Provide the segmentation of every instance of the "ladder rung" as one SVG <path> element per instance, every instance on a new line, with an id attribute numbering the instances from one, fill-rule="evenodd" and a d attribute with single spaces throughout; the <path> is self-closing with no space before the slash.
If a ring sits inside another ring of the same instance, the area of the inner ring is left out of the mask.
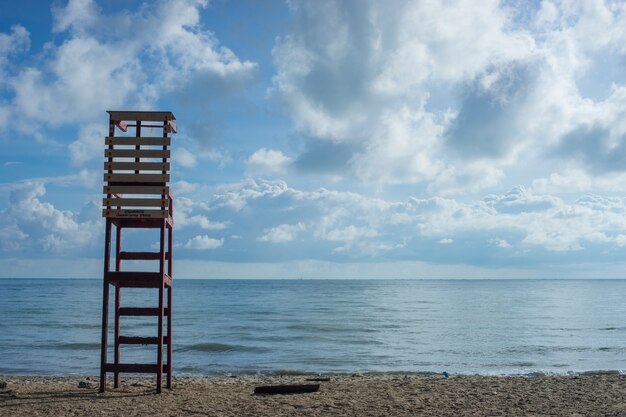
<path id="1" fill-rule="evenodd" d="M 105 372 L 116 372 L 139 373 L 157 373 L 158 369 L 158 364 L 117 364 L 107 363 L 105 366 Z M 162 372 L 167 372 L 167 365 L 163 364 L 162 368 Z"/>
<path id="2" fill-rule="evenodd" d="M 171 287 L 171 278 L 166 274 L 160 274 L 159 272 L 117 271 L 110 271 L 105 274 L 105 280 L 111 284 L 121 287 L 153 288 L 157 288 L 161 286 L 161 281 L 167 287 Z"/>
<path id="3" fill-rule="evenodd" d="M 141 344 L 139 345 L 158 344 L 158 337 L 146 337 L 124 336 L 119 336 L 118 342 L 121 344 Z M 168 337 L 163 335 L 163 344 L 168 344 Z"/>
<path id="4" fill-rule="evenodd" d="M 159 308 L 129 307 L 121 307 L 119 310 L 121 316 L 159 316 Z M 164 316 L 169 316 L 169 309 L 164 307 Z"/>
<path id="5" fill-rule="evenodd" d="M 161 252 L 129 252 L 121 251 L 120 254 L 120 259 L 125 260 L 157 260 L 161 259 Z M 165 260 L 169 259 L 169 252 L 165 252 Z"/>

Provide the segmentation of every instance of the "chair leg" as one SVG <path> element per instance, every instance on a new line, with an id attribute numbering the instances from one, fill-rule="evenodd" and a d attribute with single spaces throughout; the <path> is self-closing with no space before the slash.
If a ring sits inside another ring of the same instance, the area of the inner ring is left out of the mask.
<path id="1" fill-rule="evenodd" d="M 104 392 L 106 387 L 106 373 L 107 353 L 108 343 L 107 339 L 108 333 L 108 314 L 109 292 L 109 285 L 107 281 L 107 274 L 109 270 L 110 262 L 111 232 L 111 220 L 107 218 L 106 222 L 105 231 L 104 265 L 103 292 L 102 319 L 101 348 L 101 359 L 100 382 L 100 392 Z"/>
<path id="2" fill-rule="evenodd" d="M 115 330 L 114 339 L 115 345 L 114 358 L 114 362 L 117 366 L 120 362 L 120 345 L 119 341 L 120 333 L 120 289 L 117 285 L 115 288 Z M 119 372 L 116 370 L 114 373 L 114 388 L 119 388 Z"/>
<path id="3" fill-rule="evenodd" d="M 168 289 L 168 300 L 167 305 L 168 309 L 167 326 L 167 342 L 168 340 L 167 349 L 167 388 L 170 389 L 172 388 L 172 299 L 173 283 Z"/>

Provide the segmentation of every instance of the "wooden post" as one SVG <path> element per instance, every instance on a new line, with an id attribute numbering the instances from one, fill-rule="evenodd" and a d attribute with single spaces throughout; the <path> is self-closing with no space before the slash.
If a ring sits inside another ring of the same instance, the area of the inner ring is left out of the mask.
<path id="1" fill-rule="evenodd" d="M 164 280 L 165 248 L 165 237 L 166 219 L 163 219 L 161 223 L 160 234 L 160 247 L 161 257 L 159 263 L 159 273 L 162 278 L 159 289 L 159 304 L 158 308 L 159 312 L 158 320 L 157 353 L 157 393 L 161 393 L 162 387 L 163 352 L 163 329 L 164 307 Z"/>
<path id="2" fill-rule="evenodd" d="M 102 318 L 101 350 L 101 361 L 100 384 L 100 392 L 104 392 L 106 387 L 106 374 L 107 352 L 108 315 L 109 289 L 109 284 L 106 278 L 109 271 L 110 263 L 111 230 L 111 219 L 107 217 L 105 228 L 104 266 L 103 293 Z"/>
<path id="3" fill-rule="evenodd" d="M 171 283 L 168 289 L 168 296 L 167 309 L 168 313 L 167 324 L 167 342 L 168 340 L 167 349 L 167 388 L 172 389 L 172 318 L 173 310 L 172 305 L 173 279 L 171 279 Z M 168 274 L 170 278 L 172 278 L 172 253 L 173 249 L 172 240 L 172 232 L 173 226 L 171 223 L 168 232 Z"/>
<path id="4" fill-rule="evenodd" d="M 115 344 L 114 357 L 114 362 L 117 366 L 120 362 L 120 307 L 121 301 L 120 299 L 121 295 L 119 286 L 115 284 L 115 319 L 114 340 Z M 121 225 L 116 225 L 116 260 L 115 271 L 119 273 L 121 266 Z M 119 388 L 119 371 L 114 371 L 114 388 Z"/>

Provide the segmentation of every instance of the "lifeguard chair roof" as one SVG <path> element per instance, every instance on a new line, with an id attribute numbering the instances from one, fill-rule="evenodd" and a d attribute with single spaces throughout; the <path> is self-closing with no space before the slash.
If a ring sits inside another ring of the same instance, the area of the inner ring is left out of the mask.
<path id="1" fill-rule="evenodd" d="M 138 120 L 143 121 L 169 121 L 176 120 L 176 118 L 172 112 L 150 111 L 112 111 L 107 111 L 113 120 L 120 121 L 134 121 Z"/>

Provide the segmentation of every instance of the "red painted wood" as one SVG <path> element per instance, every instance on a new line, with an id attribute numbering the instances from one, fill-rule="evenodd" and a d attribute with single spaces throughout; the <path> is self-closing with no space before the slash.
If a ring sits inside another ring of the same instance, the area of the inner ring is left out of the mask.
<path id="1" fill-rule="evenodd" d="M 159 308 L 148 308 L 126 307 L 121 307 L 120 310 L 120 316 L 159 316 Z M 169 309 L 165 308 L 165 315 L 169 314 Z"/>
<path id="2" fill-rule="evenodd" d="M 103 280 L 103 299 L 102 312 L 101 355 L 100 391 L 100 392 L 104 392 L 106 385 L 106 372 L 105 367 L 107 360 L 108 313 L 109 291 L 108 281 Z M 104 275 L 108 272 L 110 264 L 111 229 L 111 220 L 107 218 L 105 226 L 105 236 L 104 259 Z"/>
<path id="3" fill-rule="evenodd" d="M 164 307 L 164 280 L 161 280 L 161 284 L 159 288 L 159 300 L 158 333 L 157 337 L 159 342 L 157 345 L 157 393 L 160 393 L 162 388 L 163 353 L 163 329 Z M 159 273 L 163 278 L 165 275 L 165 241 L 166 225 L 164 220 L 160 228 L 160 252 L 161 258 L 159 262 Z"/>
<path id="4" fill-rule="evenodd" d="M 120 255 L 122 260 L 160 260 L 161 256 L 160 252 L 121 252 Z M 166 256 L 169 260 L 169 254 L 166 251 Z"/>
<path id="5" fill-rule="evenodd" d="M 106 372 L 112 372 L 137 373 L 158 373 L 158 365 L 154 364 L 124 364 L 126 363 L 114 364 L 110 363 L 105 365 Z"/>
<path id="6" fill-rule="evenodd" d="M 172 216 L 173 200 L 169 193 L 169 189 L 165 183 L 162 188 L 162 198 L 167 200 L 167 209 L 168 215 L 164 218 L 107 218 L 105 234 L 105 254 L 103 278 L 103 311 L 100 392 L 106 389 L 106 372 L 114 372 L 114 387 L 119 387 L 119 374 L 123 372 L 138 373 L 157 373 L 156 392 L 162 392 L 162 374 L 167 373 L 167 387 L 171 389 L 172 375 L 172 285 L 173 257 L 172 248 L 173 220 Z M 160 246 L 158 252 L 138 251 L 122 251 L 123 228 L 160 229 Z M 120 336 L 121 316 L 156 316 L 158 320 L 157 337 Z M 121 307 L 121 289 L 126 287 L 141 288 L 159 288 L 158 307 Z M 122 350 L 120 345 L 143 345 L 146 344 L 157 344 L 157 359 L 155 364 L 137 364 L 121 363 Z M 115 292 L 114 363 L 107 363 L 107 350 L 109 285 L 114 285 Z M 159 260 L 159 272 L 123 271 L 123 260 Z M 120 125 L 120 120 L 114 121 L 110 111 L 109 136 L 106 141 L 109 150 L 113 148 L 115 127 Z M 112 225 L 116 226 L 115 270 L 111 271 Z M 163 124 L 163 149 L 166 150 L 169 139 L 166 135 L 172 130 L 172 124 L 166 121 Z M 124 123 L 124 127 L 135 126 L 137 138 L 141 135 L 141 129 L 147 125 L 138 119 L 134 125 Z M 105 188 L 104 192 L 110 199 L 112 190 L 121 187 Z M 162 168 L 167 170 L 167 164 L 164 152 Z M 163 361 L 163 347 L 165 343 L 167 362 Z M 164 318 L 167 318 L 167 329 L 164 335 Z M 136 186 L 145 188 L 146 183 L 138 183 Z M 114 167 L 110 164 L 105 164 L 105 170 Z M 125 186 L 135 186 L 125 182 Z M 134 165 L 129 168 L 142 168 Z M 164 299 L 167 288 L 167 301 Z M 107 161 L 113 162 L 110 156 Z"/>
<path id="7" fill-rule="evenodd" d="M 119 338 L 120 344 L 137 344 L 141 345 L 154 344 L 158 343 L 158 337 L 149 337 L 127 336 L 120 336 Z M 162 344 L 168 344 L 168 339 L 165 335 L 162 340 L 163 340 Z"/>

